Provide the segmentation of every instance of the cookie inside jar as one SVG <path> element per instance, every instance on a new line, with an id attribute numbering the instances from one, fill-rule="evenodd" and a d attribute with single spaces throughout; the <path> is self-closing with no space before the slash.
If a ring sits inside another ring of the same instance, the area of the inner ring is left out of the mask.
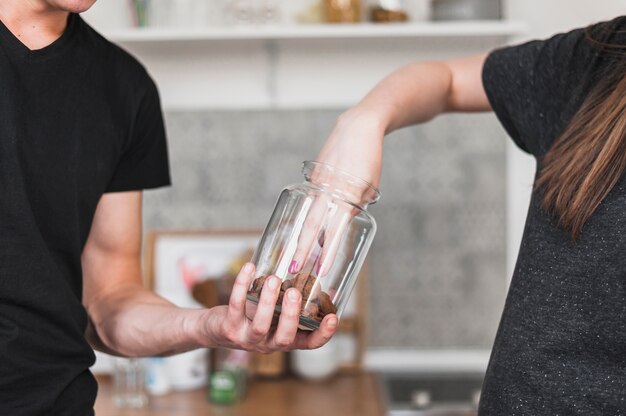
<path id="1" fill-rule="evenodd" d="M 280 312 L 281 307 L 285 293 L 288 289 L 293 288 L 297 289 L 301 294 L 300 329 L 315 329 L 319 328 L 320 323 L 326 315 L 337 313 L 337 307 L 332 301 L 330 295 L 322 289 L 321 279 L 308 273 L 302 272 L 293 277 L 285 279 L 282 283 L 276 305 L 277 312 Z M 260 276 L 253 281 L 247 296 L 257 301 L 260 296 L 263 287 L 268 276 Z"/>

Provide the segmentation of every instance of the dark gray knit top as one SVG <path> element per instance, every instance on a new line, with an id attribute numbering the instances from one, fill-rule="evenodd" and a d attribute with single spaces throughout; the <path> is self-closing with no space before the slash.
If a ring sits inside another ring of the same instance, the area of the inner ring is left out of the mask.
<path id="1" fill-rule="evenodd" d="M 533 193 L 520 251 L 486 377 L 480 407 L 482 416 L 543 415 L 626 415 L 626 178 L 622 178 L 584 227 L 577 241 L 557 226 L 555 219 L 541 208 L 541 191 Z M 488 57 L 483 70 L 484 86 L 495 113 L 511 137 L 519 147 L 535 156 L 540 169 L 544 155 L 596 84 L 607 77 L 622 77 L 626 68 L 626 50 L 601 50 L 589 43 L 582 28 L 541 42 L 535 41 L 494 51 Z M 626 47 L 626 15 L 611 21 L 594 26 L 591 32 L 594 38 Z"/>

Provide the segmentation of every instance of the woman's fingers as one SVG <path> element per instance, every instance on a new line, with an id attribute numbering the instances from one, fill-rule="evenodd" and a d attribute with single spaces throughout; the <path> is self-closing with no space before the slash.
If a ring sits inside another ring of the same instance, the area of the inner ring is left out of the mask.
<path id="1" fill-rule="evenodd" d="M 353 215 L 351 210 L 342 207 L 338 209 L 334 216 L 332 218 L 324 233 L 324 239 L 320 259 L 319 258 L 316 272 L 318 277 L 325 276 L 331 268 L 335 260 L 335 258 L 341 246 L 347 225 L 350 223 Z"/>
<path id="2" fill-rule="evenodd" d="M 295 274 L 301 271 L 308 259 L 311 252 L 319 237 L 320 231 L 325 225 L 324 223 L 328 209 L 328 199 L 324 197 L 319 197 L 314 202 L 303 224 L 298 237 L 297 246 L 288 270 L 288 273 Z"/>

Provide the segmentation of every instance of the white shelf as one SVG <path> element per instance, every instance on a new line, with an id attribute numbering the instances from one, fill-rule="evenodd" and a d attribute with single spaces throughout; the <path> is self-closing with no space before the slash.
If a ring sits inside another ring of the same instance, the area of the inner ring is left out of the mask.
<path id="1" fill-rule="evenodd" d="M 244 26 L 217 28 L 135 28 L 111 30 L 103 32 L 113 42 L 127 43 L 173 42 L 190 41 L 264 40 L 331 39 L 405 38 L 430 37 L 505 37 L 523 33 L 525 29 L 524 25 L 518 22 L 500 21 L 472 21 L 468 22 L 435 22 L 376 24 L 369 23 L 332 25 L 328 24 L 287 25 L 281 26 Z"/>

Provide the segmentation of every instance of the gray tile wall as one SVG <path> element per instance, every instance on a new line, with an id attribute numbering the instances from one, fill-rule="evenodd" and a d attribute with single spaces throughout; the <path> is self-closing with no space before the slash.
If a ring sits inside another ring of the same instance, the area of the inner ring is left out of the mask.
<path id="1" fill-rule="evenodd" d="M 492 115 L 445 115 L 427 124 L 398 131 L 386 138 L 382 188 L 383 198 L 371 210 L 380 227 L 370 255 L 370 346 L 375 347 L 416 348 L 490 348 L 505 297 L 505 140 L 503 132 Z M 173 112 L 166 114 L 174 186 L 168 189 L 146 192 L 144 213 L 146 228 L 262 228 L 269 217 L 280 189 L 287 184 L 301 181 L 300 168 L 302 161 L 314 158 L 339 114 L 337 110 L 245 111 Z"/>

